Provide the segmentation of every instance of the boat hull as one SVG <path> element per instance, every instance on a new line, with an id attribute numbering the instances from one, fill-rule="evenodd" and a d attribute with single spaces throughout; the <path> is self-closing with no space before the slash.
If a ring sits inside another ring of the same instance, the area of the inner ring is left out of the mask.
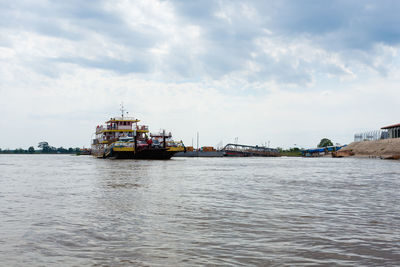
<path id="1" fill-rule="evenodd" d="M 178 147 L 168 147 L 141 145 L 135 146 L 134 142 L 118 142 L 107 145 L 100 144 L 92 146 L 92 155 L 98 158 L 128 159 L 148 159 L 165 160 L 169 159 L 177 153 L 185 151 L 185 148 L 180 146 Z"/>
<path id="2" fill-rule="evenodd" d="M 163 160 L 167 160 L 171 158 L 177 152 L 173 151 L 167 151 L 167 149 L 161 148 L 151 148 L 147 149 L 141 150 L 135 153 L 131 151 L 113 151 L 106 156 L 105 155 L 106 158 L 125 159 L 148 159 Z"/>
<path id="3" fill-rule="evenodd" d="M 160 160 L 169 159 L 176 153 L 178 152 L 174 151 L 168 151 L 167 149 L 161 148 L 150 148 L 152 149 L 147 149 L 140 151 L 137 152 L 134 157 L 136 159 L 158 159 Z"/>

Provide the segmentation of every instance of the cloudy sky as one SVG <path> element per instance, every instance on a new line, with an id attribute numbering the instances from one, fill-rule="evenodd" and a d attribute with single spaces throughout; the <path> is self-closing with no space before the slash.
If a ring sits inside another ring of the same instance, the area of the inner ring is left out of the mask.
<path id="1" fill-rule="evenodd" d="M 238 138 L 239 143 L 255 145 L 270 142 L 272 147 L 313 147 L 325 136 L 334 142 L 343 144 L 351 142 L 355 132 L 376 129 L 389 124 L 399 123 L 400 47 L 400 1 L 348 1 L 284 1 L 190 1 L 124 0 L 102 1 L 46 1 L 0 0 L 0 138 L 0 148 L 25 148 L 47 140 L 52 146 L 90 146 L 90 139 L 96 126 L 112 116 L 118 116 L 121 101 L 131 115 L 139 118 L 154 131 L 164 128 L 172 132 L 176 139 L 191 145 L 196 133 L 200 132 L 200 145 L 226 144 Z"/>

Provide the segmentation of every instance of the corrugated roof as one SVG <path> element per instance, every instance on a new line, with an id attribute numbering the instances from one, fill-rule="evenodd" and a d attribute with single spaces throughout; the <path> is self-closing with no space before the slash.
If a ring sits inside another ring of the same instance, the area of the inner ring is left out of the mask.
<path id="1" fill-rule="evenodd" d="M 400 123 L 399 123 L 397 124 L 396 124 L 388 126 L 383 127 L 380 129 L 387 129 L 396 127 L 400 127 Z"/>

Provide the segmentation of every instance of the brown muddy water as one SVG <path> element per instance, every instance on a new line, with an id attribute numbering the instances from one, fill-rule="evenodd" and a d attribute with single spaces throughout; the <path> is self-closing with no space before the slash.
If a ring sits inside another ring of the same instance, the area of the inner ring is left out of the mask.
<path id="1" fill-rule="evenodd" d="M 400 264 L 400 162 L 367 159 L 297 158 L 176 158 L 169 161 L 144 161 L 95 159 L 89 156 L 51 155 L 0 155 L 0 266 L 189 266 L 206 265 L 239 266 L 303 266 L 326 265 L 355 266 L 394 266 Z"/>

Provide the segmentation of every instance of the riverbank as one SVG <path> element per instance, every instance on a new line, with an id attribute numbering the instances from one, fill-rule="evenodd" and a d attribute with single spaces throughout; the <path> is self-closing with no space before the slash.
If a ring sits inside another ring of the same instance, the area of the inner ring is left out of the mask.
<path id="1" fill-rule="evenodd" d="M 400 138 L 395 139 L 388 139 L 372 141 L 368 141 L 354 142 L 345 147 L 338 151 L 336 155 L 340 157 L 352 156 L 361 157 L 378 157 L 386 159 L 400 159 Z"/>

